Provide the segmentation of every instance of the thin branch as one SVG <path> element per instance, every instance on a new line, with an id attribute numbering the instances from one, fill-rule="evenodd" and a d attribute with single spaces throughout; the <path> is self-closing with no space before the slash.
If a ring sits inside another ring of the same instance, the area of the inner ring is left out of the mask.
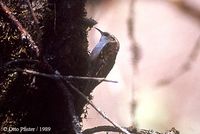
<path id="1" fill-rule="evenodd" d="M 120 134 L 121 130 L 113 126 L 98 126 L 96 127 L 84 130 L 82 133 L 85 134 L 91 134 L 101 132 L 119 132 Z M 133 127 L 128 127 L 130 128 L 124 128 L 126 129 L 133 134 L 136 134 L 137 133 L 137 129 Z"/>
<path id="2" fill-rule="evenodd" d="M 168 77 L 169 78 L 165 78 L 160 80 L 155 84 L 158 86 L 164 86 L 170 84 L 178 78 L 183 75 L 187 72 L 191 70 L 192 66 L 198 57 L 200 52 L 200 36 L 199 36 L 196 43 L 193 47 L 188 56 L 185 62 L 181 65 L 179 70 L 174 74 L 173 75 Z"/>
<path id="3" fill-rule="evenodd" d="M 200 20 L 200 11 L 198 7 L 199 6 L 195 6 L 191 4 L 193 3 L 186 0 L 167 0 L 167 2 L 169 2 L 176 6 L 178 8 L 183 12 L 188 15 L 196 19 L 197 19 L 198 23 Z"/>
<path id="4" fill-rule="evenodd" d="M 69 90 L 64 83 L 61 78 L 57 78 L 56 81 L 57 86 L 60 88 L 63 93 L 63 94 L 67 100 L 66 101 L 68 108 L 69 113 L 71 118 L 73 129 L 75 133 L 76 134 L 82 134 L 81 129 L 80 123 L 76 114 L 74 104 L 73 97 Z M 57 71 L 55 71 L 56 76 L 57 75 L 59 75 L 61 74 Z"/>
<path id="5" fill-rule="evenodd" d="M 152 130 L 138 129 L 132 126 L 130 127 L 124 129 L 126 129 L 130 132 L 132 133 L 130 134 L 180 134 L 179 131 L 174 128 L 170 128 L 172 129 L 165 131 L 167 132 L 162 133 Z M 112 126 L 98 126 L 96 127 L 84 130 L 83 133 L 84 134 L 91 134 L 101 132 L 120 132 L 120 130 L 119 129 Z"/>
<path id="6" fill-rule="evenodd" d="M 88 80 L 101 81 L 108 82 L 117 83 L 117 81 L 110 80 L 104 79 L 106 78 L 92 77 L 88 77 L 78 76 L 74 76 L 70 75 L 66 76 L 58 74 L 50 74 L 39 72 L 32 70 L 26 69 L 16 68 L 14 69 L 8 69 L 8 71 L 21 72 L 22 72 L 35 75 L 40 76 L 46 77 L 52 79 L 58 79 L 58 78 L 66 80 L 78 79 L 79 80 Z"/>
<path id="7" fill-rule="evenodd" d="M 101 132 L 120 132 L 122 131 L 117 128 L 112 126 L 98 126 L 96 127 L 84 130 L 83 133 L 84 134 L 91 134 Z"/>
<path id="8" fill-rule="evenodd" d="M 3 65 L 4 68 L 9 66 L 10 65 L 14 64 L 27 63 L 34 63 L 32 64 L 37 63 L 37 65 L 40 61 L 39 60 L 27 59 L 14 59 L 16 60 L 12 60 L 8 62 Z"/>
<path id="9" fill-rule="evenodd" d="M 93 104 L 82 92 L 79 92 L 81 91 L 68 81 L 65 82 L 75 91 L 89 103 L 101 116 L 109 122 L 115 127 L 117 128 L 122 132 L 126 134 L 130 134 L 130 132 L 129 132 L 125 129 L 123 128 L 119 125 L 110 119 L 104 114 L 106 113 L 104 113 Z"/>
<path id="10" fill-rule="evenodd" d="M 126 134 L 130 134 L 127 130 L 123 128 L 116 123 L 114 122 L 110 119 L 94 105 L 80 90 L 73 85 L 68 81 L 66 80 L 65 76 L 59 75 L 61 74 L 57 71 L 55 71 L 55 74 L 51 75 L 34 71 L 30 70 L 22 69 L 15 69 L 15 71 L 25 72 L 26 73 L 30 73 L 36 75 L 42 76 L 50 78 L 55 79 L 57 84 L 59 87 L 63 92 L 63 93 L 66 97 L 68 101 L 66 101 L 70 104 L 68 106 L 72 118 L 72 122 L 74 127 L 73 127 L 76 132 L 77 130 L 77 134 L 81 133 L 78 131 L 80 127 L 79 126 L 78 118 L 75 114 L 75 110 L 73 101 L 72 96 L 71 94 L 63 83 L 62 79 L 76 92 L 86 100 L 100 115 L 114 126 Z M 70 78 L 72 78 L 71 75 Z"/>
<path id="11" fill-rule="evenodd" d="M 44 73 L 40 73 L 35 71 L 23 69 L 17 68 L 15 69 L 6 69 L 8 70 L 16 72 L 23 72 L 32 74 L 36 75 L 43 76 L 54 79 L 58 87 L 63 93 L 63 94 L 65 97 L 64 102 L 65 100 L 65 105 L 66 103 L 68 107 L 67 108 L 69 112 L 71 118 L 73 129 L 73 130 L 75 133 L 76 134 L 82 134 L 81 132 L 81 128 L 80 123 L 78 119 L 78 116 L 76 114 L 74 104 L 73 97 L 69 90 L 63 82 L 62 77 L 58 77 L 56 76 L 61 76 L 59 72 L 58 74 L 58 70 L 54 77 L 51 75 L 46 74 Z M 15 63 L 28 62 L 33 63 L 37 63 L 40 61 L 36 60 L 22 59 L 16 59 L 18 60 L 14 60 L 6 63 L 3 67 L 4 68 Z"/>
<path id="12" fill-rule="evenodd" d="M 40 42 L 42 34 L 42 30 L 41 32 L 39 24 L 40 23 L 32 7 L 30 0 L 26 0 L 28 6 L 34 21 L 36 30 L 37 30 L 37 40 L 36 38 L 37 42 Z M 41 45 L 41 43 L 37 43 L 40 45 Z M 41 47 L 43 46 L 38 46 Z"/>
<path id="13" fill-rule="evenodd" d="M 134 24 L 134 8 L 133 10 L 134 6 L 135 0 L 131 0 L 129 6 L 130 6 L 129 9 L 129 14 L 127 23 L 128 29 L 128 34 L 129 38 L 133 39 L 132 38 L 134 39 L 135 38 L 134 33 L 134 29 L 135 31 L 134 27 L 133 22 Z"/>
<path id="14" fill-rule="evenodd" d="M 136 73 L 138 70 L 138 65 L 141 59 L 141 49 L 135 38 L 135 32 L 134 34 L 135 30 L 134 23 L 135 22 L 134 18 L 135 20 L 134 15 L 135 17 L 134 9 L 136 0 L 131 0 L 130 3 L 129 12 L 128 21 L 127 19 L 128 32 L 128 36 L 131 42 L 131 44 L 133 52 L 133 66 Z"/>
<path id="15" fill-rule="evenodd" d="M 28 6 L 32 15 L 34 21 L 36 25 L 39 25 L 39 22 L 37 18 L 35 13 L 34 12 L 32 7 L 31 4 L 30 0 L 26 0 Z"/>
<path id="16" fill-rule="evenodd" d="M 103 82 L 119 83 L 117 82 L 119 81 L 109 80 L 104 78 L 98 77 L 91 77 L 83 76 L 85 77 L 79 76 L 67 76 L 67 79 L 76 79 L 89 80 L 94 80 L 100 82 L 98 83 Z"/>
<path id="17" fill-rule="evenodd" d="M 23 72 L 31 74 L 45 77 L 49 78 L 54 79 L 56 80 L 59 86 L 62 90 L 69 90 L 67 89 L 66 89 L 61 80 L 61 79 L 65 80 L 66 83 L 75 91 L 87 101 L 100 115 L 114 126 L 116 127 L 123 132 L 127 134 L 130 134 L 127 130 L 123 128 L 116 123 L 114 122 L 110 119 L 89 100 L 82 92 L 68 81 L 66 80 L 69 79 L 87 79 L 89 78 L 91 80 L 99 80 L 103 81 L 106 79 L 104 78 L 97 78 L 99 79 L 89 77 L 85 78 L 86 77 L 81 77 L 75 76 L 77 77 L 71 76 L 64 76 L 60 75 L 60 73 L 58 72 L 54 74 L 50 74 L 42 73 L 36 71 L 24 69 L 16 68 L 17 69 L 13 69 L 9 71 Z M 70 94 L 67 92 L 63 91 L 68 98 L 70 98 Z M 77 117 L 73 115 L 73 120 L 77 119 L 75 118 Z M 71 103 L 70 105 L 72 105 Z M 69 100 L 68 101 L 69 103 Z M 73 111 L 72 112 L 73 114 Z"/>
<path id="18" fill-rule="evenodd" d="M 25 29 L 15 16 L 14 16 L 10 10 L 2 1 L 2 0 L 0 2 L 0 11 L 3 13 L 1 14 L 5 14 L 12 23 L 13 21 L 12 25 L 13 23 L 15 27 L 20 31 L 21 35 L 21 39 L 23 40 L 27 40 L 29 43 L 29 47 L 30 47 L 35 51 L 37 56 L 39 57 L 40 53 L 39 49 L 35 42 L 33 40 L 31 36 Z"/>
<path id="19" fill-rule="evenodd" d="M 137 43 L 135 36 L 135 4 L 137 0 L 130 0 L 129 9 L 129 13 L 127 22 L 128 30 L 128 35 L 130 42 L 130 44 L 132 48 L 132 55 L 133 59 L 132 62 L 134 75 L 138 75 L 137 74 L 139 71 L 139 63 L 141 59 L 142 55 L 142 51 L 140 46 L 141 45 Z M 132 123 L 134 123 L 134 120 L 137 102 L 136 101 L 134 98 L 134 90 L 131 91 L 132 97 L 131 113 L 132 115 Z M 135 83 L 135 79 L 132 80 L 133 89 L 137 88 L 134 86 L 136 85 Z"/>

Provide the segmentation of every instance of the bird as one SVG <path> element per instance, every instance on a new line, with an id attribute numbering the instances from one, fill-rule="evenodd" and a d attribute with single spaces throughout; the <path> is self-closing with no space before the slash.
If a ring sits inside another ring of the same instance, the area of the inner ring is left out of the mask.
<path id="1" fill-rule="evenodd" d="M 115 63 L 116 57 L 118 53 L 120 47 L 120 43 L 119 42 L 115 36 L 107 32 L 104 32 L 97 28 L 94 28 L 99 31 L 101 35 L 99 42 L 97 44 L 91 52 L 89 58 L 89 67 L 87 75 L 89 77 L 100 77 L 105 78 L 109 73 L 113 67 Z M 89 91 L 85 93 L 87 94 L 99 84 L 102 82 L 100 81 L 89 80 L 86 87 L 86 92 L 87 90 Z"/>
<path id="2" fill-rule="evenodd" d="M 89 67 L 88 76 L 97 77 L 106 77 L 107 75 L 110 71 L 115 63 L 116 57 L 118 53 L 120 45 L 119 42 L 115 36 L 107 32 L 104 32 L 97 28 L 94 29 L 96 29 L 101 33 L 101 37 L 99 41 L 92 51 L 91 52 L 89 58 L 89 63 L 90 61 Z"/>
<path id="3" fill-rule="evenodd" d="M 89 77 L 98 77 L 105 78 L 109 73 L 113 67 L 115 63 L 116 57 L 118 53 L 120 47 L 120 43 L 119 42 L 115 36 L 107 32 L 104 32 L 97 28 L 94 28 L 100 32 L 101 36 L 99 41 L 89 55 L 88 65 L 89 64 L 88 70 L 86 76 Z M 80 91 L 89 99 L 92 99 L 92 96 L 90 95 L 95 87 L 99 85 L 102 81 L 94 80 L 95 79 L 90 79 L 89 81 L 88 79 L 83 90 Z M 81 109 L 87 102 L 81 98 L 79 98 L 76 103 Z M 87 112 L 87 106 L 84 113 L 86 116 Z"/>

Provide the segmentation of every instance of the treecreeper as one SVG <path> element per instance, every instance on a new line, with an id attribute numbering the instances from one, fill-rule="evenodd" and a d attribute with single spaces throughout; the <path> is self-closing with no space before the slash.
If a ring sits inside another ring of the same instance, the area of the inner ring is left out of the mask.
<path id="1" fill-rule="evenodd" d="M 119 42 L 115 36 L 107 32 L 104 32 L 97 28 L 96 29 L 101 33 L 101 37 L 99 41 L 92 51 L 91 52 L 89 58 L 89 66 L 87 74 L 88 77 L 98 77 L 105 78 L 109 73 L 113 67 L 115 63 L 116 57 L 118 53 L 120 46 Z M 90 94 L 96 86 L 102 82 L 103 81 L 92 80 L 88 80 L 86 84 L 85 89 L 81 91 L 83 93 L 90 98 L 92 98 L 90 95 Z M 81 97 L 77 103 L 82 109 L 84 106 L 87 102 L 85 102 Z"/>

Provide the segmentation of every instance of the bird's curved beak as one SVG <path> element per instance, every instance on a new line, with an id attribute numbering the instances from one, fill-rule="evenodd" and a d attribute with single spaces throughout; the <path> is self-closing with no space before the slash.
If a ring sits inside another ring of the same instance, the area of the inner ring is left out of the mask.
<path id="1" fill-rule="evenodd" d="M 95 29 L 99 31 L 101 34 L 102 36 L 104 32 L 99 29 L 95 27 Z"/>

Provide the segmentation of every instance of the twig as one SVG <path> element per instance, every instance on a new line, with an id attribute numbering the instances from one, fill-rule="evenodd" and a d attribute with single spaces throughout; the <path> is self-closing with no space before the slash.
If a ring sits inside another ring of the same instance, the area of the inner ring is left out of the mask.
<path id="1" fill-rule="evenodd" d="M 159 80 L 156 85 L 161 86 L 167 85 L 170 84 L 175 80 L 190 70 L 191 70 L 192 66 L 192 65 L 196 60 L 199 54 L 200 50 L 200 36 L 199 36 L 196 43 L 193 47 L 189 55 L 188 56 L 186 61 L 182 64 L 180 68 L 176 73 L 171 76 L 170 77 Z"/>
<path id="2" fill-rule="evenodd" d="M 74 76 L 70 75 L 66 76 L 58 74 L 48 74 L 40 72 L 39 72 L 32 70 L 17 68 L 13 69 L 8 69 L 8 71 L 21 72 L 22 72 L 35 75 L 41 76 L 53 79 L 58 79 L 58 78 L 66 80 L 74 79 L 83 80 L 88 80 L 101 81 L 108 82 L 117 83 L 117 81 L 109 80 L 104 79 L 106 78 L 92 77 L 88 77 L 78 76 Z"/>
<path id="3" fill-rule="evenodd" d="M 167 0 L 167 2 L 169 2 L 176 6 L 178 8 L 183 12 L 186 14 L 187 14 L 192 17 L 196 19 L 197 19 L 198 23 L 200 20 L 200 11 L 198 7 L 199 6 L 193 6 L 191 1 L 191 5 L 189 1 L 185 0 Z"/>
<path id="4" fill-rule="evenodd" d="M 123 128 L 116 123 L 114 122 L 110 119 L 102 112 L 81 92 L 80 92 L 78 88 L 77 88 L 68 81 L 66 80 L 68 79 L 72 79 L 73 77 L 74 76 L 67 77 L 69 76 L 64 76 L 60 75 L 60 74 L 57 70 L 55 74 L 51 74 L 41 73 L 36 71 L 24 69 L 16 68 L 17 69 L 13 69 L 9 71 L 22 72 L 23 72 L 31 74 L 45 77 L 53 79 L 55 79 L 57 83 L 60 88 L 61 89 L 62 89 L 64 94 L 65 94 L 66 97 L 67 95 L 67 99 L 71 98 L 69 92 L 63 90 L 69 90 L 63 85 L 63 81 L 62 83 L 61 79 L 65 80 L 66 83 L 75 91 L 89 103 L 99 114 L 114 126 L 120 129 L 122 133 L 123 132 L 127 134 L 130 134 L 127 130 Z M 73 116 L 73 121 L 76 121 L 77 117 L 73 115 L 72 118 Z M 83 77 L 76 77 L 78 79 L 82 79 L 80 78 L 86 79 Z M 102 81 L 106 79 L 104 78 L 102 78 Z M 89 80 L 96 80 L 92 78 L 92 79 Z M 73 112 L 74 111 L 70 112 L 73 113 Z M 71 103 L 70 105 L 72 105 Z"/>
<path id="5" fill-rule="evenodd" d="M 127 21 L 128 31 L 128 36 L 131 42 L 133 53 L 133 66 L 136 73 L 138 70 L 138 65 L 141 58 L 141 49 L 135 38 L 134 31 L 135 31 L 134 24 L 135 19 L 134 16 L 134 5 L 136 0 L 131 0 L 130 3 L 129 12 L 129 16 Z"/>
<path id="6" fill-rule="evenodd" d="M 131 0 L 130 2 L 129 13 L 127 24 L 128 28 L 128 34 L 129 38 L 134 39 L 135 38 L 134 33 L 134 29 L 135 31 L 134 27 L 133 22 L 134 24 L 134 15 L 133 17 L 134 13 L 134 8 L 133 10 L 134 6 L 135 0 Z"/>
<path id="7" fill-rule="evenodd" d="M 0 70 L 8 70 L 8 67 L 13 64 L 27 63 L 31 63 L 36 64 L 34 63 L 39 63 L 39 61 L 38 60 L 26 59 L 17 59 L 9 61 L 1 66 L 0 65 Z"/>
<path id="8" fill-rule="evenodd" d="M 73 97 L 69 90 L 65 85 L 61 78 L 57 78 L 56 81 L 57 86 L 62 90 L 64 96 L 66 97 L 67 101 L 66 103 L 68 104 L 67 107 L 68 105 L 68 110 L 72 121 L 73 129 L 75 133 L 76 134 L 82 134 L 81 129 L 80 123 L 76 114 L 74 104 Z M 55 73 L 56 75 L 60 75 L 60 74 L 57 70 Z"/>
<path id="9" fill-rule="evenodd" d="M 3 4 L 2 0 L 0 0 L 0 12 L 1 10 L 2 14 L 5 14 L 12 23 L 13 21 L 14 26 L 20 31 L 21 35 L 21 39 L 23 40 L 27 40 L 29 42 L 29 46 L 35 51 L 37 56 L 39 57 L 40 53 L 39 49 L 35 42 L 33 40 L 30 34 L 29 34 L 18 20 L 12 13 L 8 7 L 4 4 Z"/>
<path id="10" fill-rule="evenodd" d="M 16 60 L 12 60 L 4 64 L 3 67 L 8 67 L 9 65 L 23 63 L 39 63 L 40 61 L 39 60 L 27 59 L 14 59 Z"/>
<path id="11" fill-rule="evenodd" d="M 82 92 L 79 92 L 81 91 L 68 81 L 65 82 L 75 91 L 89 103 L 101 116 L 109 122 L 115 127 L 117 128 L 122 132 L 126 134 L 130 134 L 130 132 L 129 132 L 125 129 L 123 128 L 119 125 L 110 119 L 104 114 L 106 113 L 104 113 L 93 104 Z"/>
<path id="12" fill-rule="evenodd" d="M 40 29 L 39 23 L 40 23 L 36 16 L 36 15 L 32 7 L 30 0 L 26 0 L 28 6 L 34 21 L 36 30 L 37 30 L 37 38 L 36 39 L 38 44 L 41 45 L 40 40 L 41 40 L 42 32 Z M 39 46 L 40 48 L 43 46 Z"/>
<path id="13" fill-rule="evenodd" d="M 120 132 L 122 131 L 117 128 L 112 126 L 98 126 L 96 127 L 84 130 L 83 133 L 84 134 L 91 134 L 99 132 L 110 132 L 108 131 L 115 132 Z"/>
<path id="14" fill-rule="evenodd" d="M 138 129 L 132 126 L 127 128 L 126 129 L 130 132 L 132 133 L 130 134 L 180 134 L 179 131 L 174 128 L 170 128 L 172 129 L 165 131 L 167 132 L 162 133 L 152 130 Z M 84 130 L 83 133 L 84 134 L 91 134 L 105 131 L 108 132 L 120 132 L 120 130 L 119 129 L 112 126 L 98 126 L 96 127 Z"/>
<path id="15" fill-rule="evenodd" d="M 37 18 L 35 13 L 34 12 L 30 2 L 30 0 L 26 0 L 27 3 L 33 18 L 36 25 L 39 25 L 39 22 Z"/>
<path id="16" fill-rule="evenodd" d="M 107 132 L 121 132 L 121 130 L 113 126 L 98 126 L 96 127 L 84 130 L 82 133 L 85 134 L 91 134 L 99 132 L 104 132 L 102 131 Z M 126 129 L 133 134 L 136 134 L 137 133 L 137 129 L 132 127 L 128 127 L 130 128 L 124 128 Z"/>
<path id="17" fill-rule="evenodd" d="M 130 44 L 132 48 L 133 64 L 132 63 L 133 67 L 133 71 L 134 75 L 138 75 L 136 74 L 139 73 L 139 63 L 141 59 L 142 53 L 141 55 L 142 51 L 141 48 L 137 42 L 135 38 L 135 4 L 137 0 L 130 0 L 129 9 L 129 13 L 127 22 L 128 30 L 128 35 L 130 42 Z M 134 98 L 134 90 L 131 91 L 132 97 L 131 113 L 132 115 L 132 121 L 134 124 L 134 120 L 137 102 Z M 133 89 L 137 88 L 134 86 L 138 84 L 135 84 L 135 79 L 132 80 Z"/>

